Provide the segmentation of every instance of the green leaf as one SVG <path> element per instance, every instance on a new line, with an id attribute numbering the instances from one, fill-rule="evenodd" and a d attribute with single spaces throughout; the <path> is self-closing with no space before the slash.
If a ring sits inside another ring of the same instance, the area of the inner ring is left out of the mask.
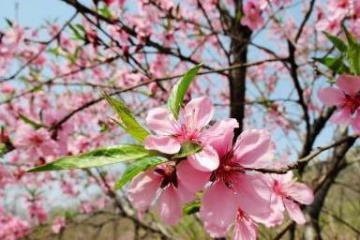
<path id="1" fill-rule="evenodd" d="M 180 152 L 173 156 L 173 158 L 184 158 L 188 156 L 192 155 L 198 152 L 202 149 L 200 145 L 196 143 L 192 142 L 184 142 L 181 147 Z"/>
<path id="2" fill-rule="evenodd" d="M 36 122 L 33 120 L 20 113 L 19 115 L 20 119 L 26 123 L 27 124 L 31 125 L 34 129 L 38 129 L 42 127 L 44 127 L 44 125 Z"/>
<path id="3" fill-rule="evenodd" d="M 69 26 L 73 33 L 74 34 L 73 37 L 74 40 L 80 40 L 84 41 L 85 40 L 85 36 L 86 32 L 85 33 L 84 28 L 80 28 L 76 25 L 74 25 L 70 24 Z"/>
<path id="4" fill-rule="evenodd" d="M 348 52 L 347 55 L 350 67 L 351 72 L 356 75 L 360 75 L 360 45 L 356 43 L 355 45 L 349 46 Z"/>
<path id="5" fill-rule="evenodd" d="M 196 213 L 199 212 L 200 208 L 200 202 L 196 201 L 186 205 L 183 209 L 183 214 L 186 215 L 191 215 Z"/>
<path id="6" fill-rule="evenodd" d="M 181 80 L 177 82 L 172 91 L 170 94 L 168 101 L 168 107 L 173 114 L 175 118 L 177 118 L 185 95 L 191 83 L 194 79 L 198 72 L 201 67 L 201 65 L 197 65 L 184 74 Z"/>
<path id="7" fill-rule="evenodd" d="M 5 144 L 1 143 L 0 144 L 0 156 L 2 156 L 7 152 L 7 148 Z"/>
<path id="8" fill-rule="evenodd" d="M 106 18 L 111 19 L 112 17 L 112 15 L 109 8 L 106 6 L 105 6 L 101 8 L 100 7 L 98 11 L 100 15 L 101 15 Z"/>
<path id="9" fill-rule="evenodd" d="M 145 138 L 149 135 L 149 132 L 141 126 L 132 114 L 128 107 L 120 100 L 113 98 L 106 94 L 103 94 L 105 98 L 115 111 L 117 113 L 120 124 L 123 129 L 130 135 L 135 139 L 140 142 L 143 142 Z"/>
<path id="10" fill-rule="evenodd" d="M 150 168 L 165 162 L 167 161 L 167 159 L 163 157 L 157 156 L 155 157 L 146 157 L 130 164 L 125 171 L 121 178 L 117 181 L 116 185 L 116 189 L 120 189 L 121 188 L 127 183 L 140 173 Z"/>
<path id="11" fill-rule="evenodd" d="M 28 170 L 28 172 L 37 172 L 44 171 L 61 170 L 78 169 L 85 168 L 98 167 L 102 166 L 131 160 L 135 160 L 155 155 L 154 153 L 147 150 L 142 146 L 138 145 L 132 145 L 122 145 L 109 147 L 95 150 L 90 152 L 75 156 L 71 156 L 63 157 L 55 161 L 48 164 L 44 165 Z"/>
<path id="12" fill-rule="evenodd" d="M 321 63 L 330 69 L 335 73 L 341 73 L 348 72 L 350 71 L 348 67 L 344 64 L 343 60 L 343 56 L 339 56 L 341 57 L 328 57 L 318 58 L 314 58 L 314 60 L 319 62 Z"/>
<path id="13" fill-rule="evenodd" d="M 347 46 L 341 39 L 336 36 L 330 34 L 326 32 L 323 33 L 326 35 L 326 36 L 333 44 L 338 50 L 342 52 L 346 52 L 347 50 Z"/>
<path id="14" fill-rule="evenodd" d="M 346 38 L 347 38 L 349 47 L 356 45 L 357 43 L 356 39 L 352 36 L 352 34 L 346 29 L 347 28 L 343 26 L 343 31 L 345 32 Z"/>

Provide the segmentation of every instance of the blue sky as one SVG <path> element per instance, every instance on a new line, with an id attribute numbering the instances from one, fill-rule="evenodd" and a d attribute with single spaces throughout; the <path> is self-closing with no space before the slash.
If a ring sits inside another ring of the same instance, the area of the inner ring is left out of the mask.
<path id="1" fill-rule="evenodd" d="M 70 17 L 73 12 L 73 10 L 64 3 L 60 1 L 38 0 L 1 0 L 0 15 L 0 26 L 3 27 L 5 23 L 4 18 L 15 19 L 22 25 L 29 26 L 39 26 L 46 20 L 52 20 L 57 18 L 60 20 Z"/>

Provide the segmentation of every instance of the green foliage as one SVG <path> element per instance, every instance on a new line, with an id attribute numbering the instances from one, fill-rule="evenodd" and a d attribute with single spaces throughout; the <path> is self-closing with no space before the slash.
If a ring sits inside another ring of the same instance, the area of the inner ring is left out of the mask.
<path id="1" fill-rule="evenodd" d="M 142 146 L 138 145 L 119 145 L 95 150 L 90 152 L 75 156 L 71 156 L 63 157 L 53 162 L 28 170 L 28 172 L 53 171 L 51 170 L 63 170 L 76 169 L 96 167 L 127 161 L 140 159 L 146 157 L 152 156 L 155 154 L 147 150 Z"/>
<path id="2" fill-rule="evenodd" d="M 74 25 L 70 24 L 69 26 L 72 31 L 73 35 L 72 39 L 77 40 L 85 41 L 85 38 L 86 32 L 83 26 L 79 24 Z"/>
<path id="3" fill-rule="evenodd" d="M 116 185 L 116 189 L 120 189 L 121 188 L 127 183 L 140 173 L 159 164 L 163 163 L 167 161 L 167 159 L 163 157 L 155 156 L 157 157 L 146 157 L 132 163 L 128 166 L 121 178 L 117 181 Z"/>
<path id="4" fill-rule="evenodd" d="M 175 118 L 177 118 L 186 93 L 190 85 L 194 79 L 198 72 L 201 67 L 201 65 L 197 65 L 189 70 L 189 71 L 185 73 L 181 80 L 177 82 L 172 91 L 170 94 L 167 104 L 168 104 L 168 107 L 173 114 Z"/>
<path id="5" fill-rule="evenodd" d="M 176 154 L 172 157 L 175 159 L 184 158 L 188 156 L 192 155 L 200 151 L 201 151 L 201 146 L 199 144 L 192 142 L 184 142 L 182 145 L 180 150 L 179 153 Z"/>
<path id="6" fill-rule="evenodd" d="M 321 63 L 331 70 L 335 73 L 340 73 L 338 74 L 350 72 L 349 71 L 349 68 L 345 65 L 343 61 L 344 57 L 343 56 L 337 57 L 332 57 L 328 56 L 330 57 L 316 58 L 313 59 Z"/>
<path id="7" fill-rule="evenodd" d="M 191 203 L 190 203 L 186 205 L 183 209 L 183 214 L 186 215 L 191 215 L 196 213 L 199 212 L 200 208 L 200 202 L 196 201 Z"/>
<path id="8" fill-rule="evenodd" d="M 34 128 L 34 129 L 38 129 L 42 127 L 43 127 L 43 125 L 31 119 L 20 113 L 19 116 L 19 117 L 23 122 L 24 120 L 24 123 L 28 124 Z"/>
<path id="9" fill-rule="evenodd" d="M 121 101 L 106 94 L 104 94 L 104 96 L 107 101 L 112 107 L 117 114 L 118 118 L 120 122 L 120 126 L 130 135 L 135 139 L 140 142 L 143 142 L 145 138 L 149 135 L 149 132 L 140 125 L 132 114 L 128 107 Z"/>
<path id="10" fill-rule="evenodd" d="M 345 73 L 356 75 L 360 75 L 360 45 L 357 41 L 345 27 L 343 27 L 343 31 L 345 32 L 347 43 L 346 43 L 338 37 L 325 32 L 324 33 L 329 40 L 340 52 L 340 56 L 336 57 L 332 57 L 326 56 L 322 58 L 314 58 L 314 60 L 321 63 L 330 69 L 336 74 L 340 74 Z"/>
<path id="11" fill-rule="evenodd" d="M 345 42 L 336 36 L 330 34 L 326 32 L 324 32 L 325 35 L 332 43 L 340 52 L 346 52 L 347 50 L 347 45 L 344 43 Z"/>

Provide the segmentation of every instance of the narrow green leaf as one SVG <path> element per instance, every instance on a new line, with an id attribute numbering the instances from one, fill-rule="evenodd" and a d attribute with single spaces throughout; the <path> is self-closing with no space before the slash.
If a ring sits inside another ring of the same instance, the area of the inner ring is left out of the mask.
<path id="1" fill-rule="evenodd" d="M 345 33 L 348 43 L 349 47 L 356 45 L 357 43 L 356 39 L 352 36 L 352 34 L 346 29 L 347 28 L 343 26 L 343 30 Z"/>
<path id="2" fill-rule="evenodd" d="M 120 122 L 120 126 L 130 135 L 135 139 L 140 142 L 143 142 L 145 138 L 149 135 L 149 132 L 141 126 L 132 114 L 128 107 L 121 101 L 106 94 L 104 94 L 104 96 L 107 101 L 112 107 L 117 114 Z"/>
<path id="3" fill-rule="evenodd" d="M 69 26 L 73 33 L 74 34 L 73 37 L 74 40 L 80 40 L 84 41 L 85 39 L 85 32 L 82 32 L 82 28 L 79 28 L 75 25 L 70 24 Z"/>
<path id="4" fill-rule="evenodd" d="M 319 62 L 321 63 L 330 69 L 335 73 L 341 73 L 348 72 L 350 71 L 343 61 L 343 56 L 339 56 L 341 57 L 328 57 L 318 58 L 314 58 L 314 60 Z"/>
<path id="5" fill-rule="evenodd" d="M 192 155 L 200 151 L 201 151 L 201 146 L 199 144 L 192 142 L 184 142 L 181 147 L 180 152 L 173 156 L 173 158 L 184 158 L 188 156 Z"/>
<path id="6" fill-rule="evenodd" d="M 153 157 L 146 157 L 137 161 L 134 162 L 129 165 L 122 176 L 117 182 L 115 187 L 118 189 L 122 188 L 122 187 L 140 173 L 150 168 L 165 162 L 167 161 L 167 159 L 159 156 L 155 156 Z"/>
<path id="7" fill-rule="evenodd" d="M 355 75 L 360 75 L 360 45 L 356 43 L 356 44 L 349 47 L 348 52 L 348 59 L 350 67 L 351 72 Z"/>
<path id="8" fill-rule="evenodd" d="M 175 86 L 170 94 L 168 101 L 168 107 L 173 114 L 175 118 L 177 118 L 185 95 L 191 83 L 194 79 L 198 72 L 201 67 L 201 65 L 197 65 L 184 74 L 181 80 L 179 80 Z"/>
<path id="9" fill-rule="evenodd" d="M 183 214 L 186 215 L 191 215 L 196 213 L 199 212 L 200 208 L 200 202 L 196 201 L 186 205 L 183 209 Z"/>
<path id="10" fill-rule="evenodd" d="M 323 33 L 326 35 L 326 36 L 333 44 L 338 50 L 342 52 L 346 52 L 347 50 L 347 46 L 341 39 L 336 36 L 330 34 L 326 32 Z"/>
<path id="11" fill-rule="evenodd" d="M 131 160 L 135 160 L 155 155 L 154 153 L 147 150 L 142 146 L 138 145 L 119 145 L 95 150 L 90 152 L 75 156 L 71 156 L 63 157 L 55 161 L 48 164 L 44 165 L 28 170 L 28 172 L 37 172 L 44 171 L 61 170 L 78 169 L 85 168 L 98 167 L 102 166 Z"/>
<path id="12" fill-rule="evenodd" d="M 38 123 L 31 119 L 20 113 L 19 115 L 20 119 L 31 126 L 35 129 L 39 129 L 39 128 L 43 127 L 43 125 L 39 123 Z"/>
<path id="13" fill-rule="evenodd" d="M 112 15 L 109 8 L 106 6 L 105 6 L 101 8 L 100 7 L 98 11 L 100 15 L 101 15 L 106 18 L 111 19 Z"/>

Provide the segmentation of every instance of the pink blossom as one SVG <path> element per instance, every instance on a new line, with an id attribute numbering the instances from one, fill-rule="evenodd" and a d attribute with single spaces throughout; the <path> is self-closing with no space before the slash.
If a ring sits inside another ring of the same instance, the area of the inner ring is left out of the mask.
<path id="1" fill-rule="evenodd" d="M 0 208 L 0 239 L 5 240 L 14 240 L 19 239 L 26 236 L 29 232 L 30 228 L 28 223 L 25 221 L 19 218 L 6 214 L 2 208 Z"/>
<path id="2" fill-rule="evenodd" d="M 236 222 L 236 233 L 237 239 L 240 239 L 239 234 L 247 232 L 244 239 L 254 239 L 256 235 L 255 225 L 252 223 L 256 221 L 267 224 L 272 214 L 272 210 L 269 203 L 270 190 L 266 182 L 260 174 L 248 174 L 246 168 L 260 168 L 267 161 L 271 161 L 273 156 L 273 146 L 269 134 L 262 130 L 253 130 L 243 131 L 233 147 L 233 127 L 223 128 L 223 135 L 216 138 L 210 139 L 212 145 L 216 150 L 220 158 L 220 165 L 218 169 L 212 173 L 211 179 L 212 183 L 205 193 L 202 200 L 202 205 L 200 209 L 200 217 L 204 221 L 205 227 L 212 237 L 220 237 L 224 236 L 233 223 Z M 218 202 L 227 202 L 225 208 Z"/>
<path id="3" fill-rule="evenodd" d="M 205 97 L 199 97 L 201 98 L 192 99 L 180 112 L 179 118 L 176 120 L 167 108 L 163 107 L 156 108 L 150 111 L 146 119 L 147 126 L 158 135 L 151 135 L 146 138 L 144 144 L 146 149 L 159 151 L 168 154 L 175 154 L 179 152 L 182 143 L 191 141 L 199 143 L 204 148 L 200 152 L 195 154 L 188 158 L 192 166 L 197 169 L 203 171 L 211 171 L 216 169 L 220 163 L 216 151 L 207 142 L 208 138 L 213 134 L 213 129 L 204 129 L 213 117 L 214 111 L 213 107 L 209 99 Z"/>
<path id="4" fill-rule="evenodd" d="M 274 205 L 277 210 L 282 212 L 286 209 L 291 219 L 295 221 L 299 224 L 305 224 L 305 218 L 300 208 L 299 204 L 303 204 L 308 205 L 312 203 L 314 199 L 313 192 L 309 187 L 302 183 L 295 182 L 292 172 L 287 173 L 282 175 L 278 175 L 272 174 L 270 179 L 271 183 L 270 182 L 274 195 L 273 193 L 272 200 Z"/>
<path id="5" fill-rule="evenodd" d="M 333 115 L 331 119 L 333 122 L 338 123 L 351 124 L 354 129 L 358 132 L 360 132 L 360 77 L 356 76 L 348 75 L 341 75 L 338 79 L 336 83 L 337 87 L 330 87 L 324 88 L 320 90 L 318 95 L 320 100 L 327 106 L 337 106 L 337 111 Z"/>
<path id="6" fill-rule="evenodd" d="M 36 220 L 41 224 L 47 221 L 48 216 L 40 201 L 41 200 L 28 200 L 28 210 L 30 218 Z"/>
<path id="7" fill-rule="evenodd" d="M 262 26 L 264 23 L 264 21 L 262 15 L 261 16 L 262 12 L 259 3 L 253 0 L 250 0 L 244 4 L 243 11 L 244 11 L 244 15 L 241 20 L 241 23 L 244 25 L 248 26 L 250 29 L 255 30 Z"/>
<path id="8" fill-rule="evenodd" d="M 58 146 L 56 142 L 52 140 L 49 132 L 43 128 L 35 129 L 28 125 L 21 125 L 16 131 L 14 140 L 14 144 L 17 149 L 23 151 L 29 157 L 33 159 L 44 158 L 48 156 L 52 156 L 56 155 L 58 150 Z"/>
<path id="9" fill-rule="evenodd" d="M 65 225 L 65 218 L 63 217 L 56 217 L 54 221 L 53 222 L 53 226 L 52 224 L 51 228 L 53 232 L 53 233 L 58 234 L 64 229 Z"/>
<path id="10" fill-rule="evenodd" d="M 164 164 L 160 165 L 153 170 L 142 173 L 132 180 L 131 184 L 128 191 L 129 197 L 134 206 L 139 212 L 140 215 L 150 208 L 150 206 L 155 205 L 159 213 L 162 220 L 169 224 L 175 224 L 182 215 L 182 206 L 184 203 L 192 201 L 194 198 L 194 194 L 202 188 L 209 178 L 210 174 L 205 172 L 198 171 L 191 167 L 188 161 L 183 161 L 175 167 L 170 164 Z"/>

